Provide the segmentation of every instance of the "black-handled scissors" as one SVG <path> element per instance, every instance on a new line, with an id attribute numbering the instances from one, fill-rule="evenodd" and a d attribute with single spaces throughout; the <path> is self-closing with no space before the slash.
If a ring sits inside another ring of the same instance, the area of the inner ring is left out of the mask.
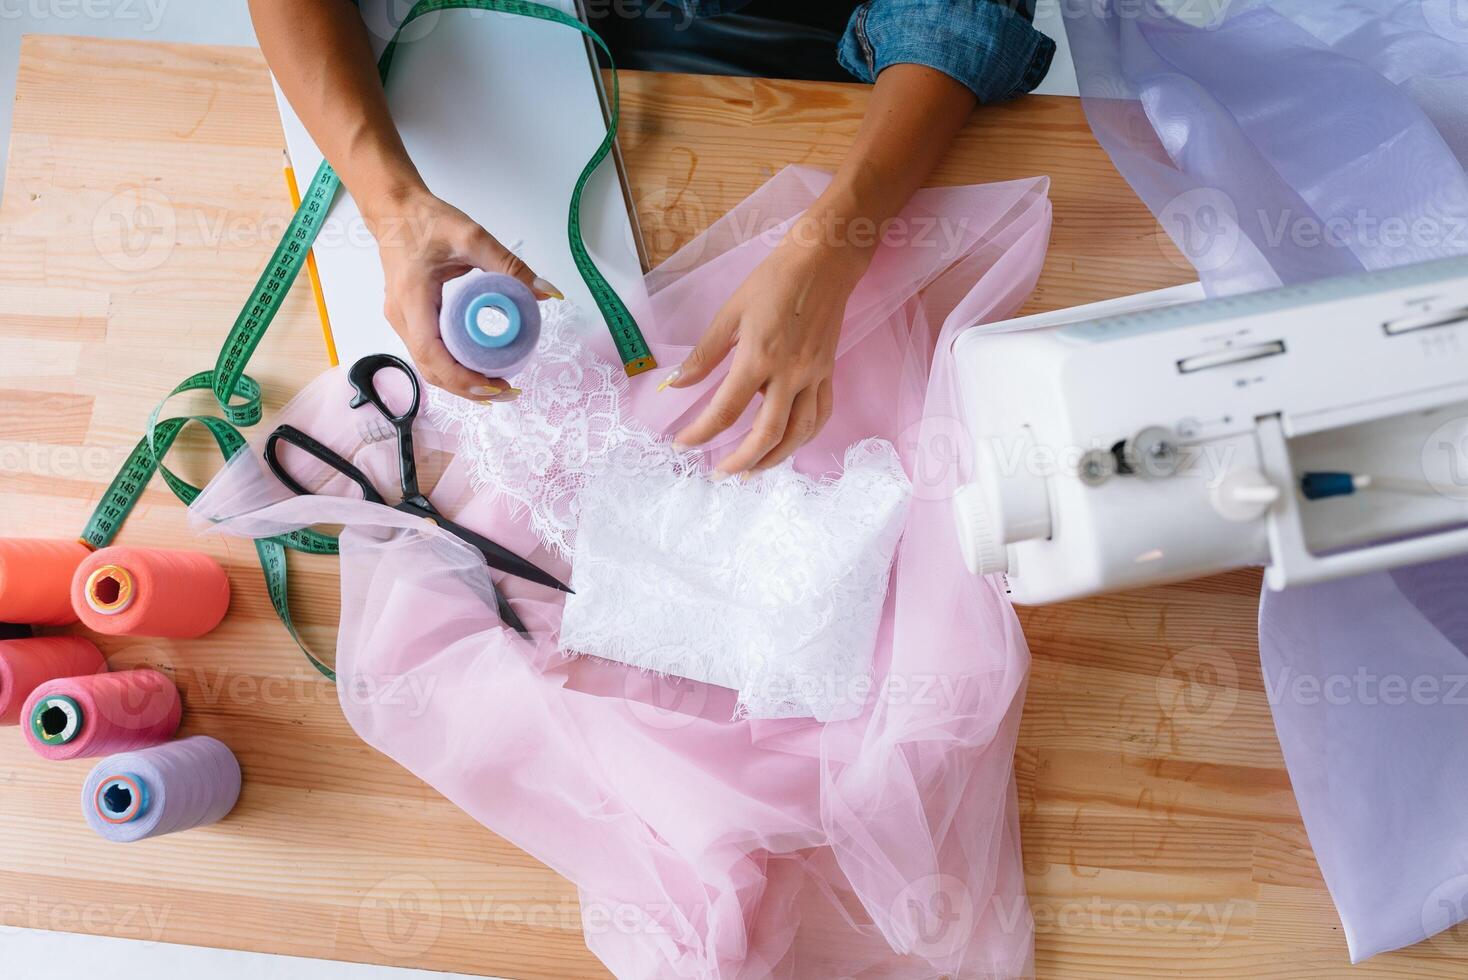
<path id="1" fill-rule="evenodd" d="M 285 441 L 345 476 L 360 489 L 363 499 L 429 520 L 477 549 L 491 568 L 571 594 L 570 587 L 532 563 L 487 538 L 444 517 L 419 489 L 411 429 L 420 405 L 420 390 L 415 373 L 404 361 L 390 354 L 373 354 L 361 358 L 348 370 L 348 380 L 356 393 L 349 405 L 355 409 L 370 403 L 395 430 L 399 449 L 402 495 L 400 502 L 390 505 L 363 472 L 333 450 L 291 425 L 280 425 L 267 438 L 264 455 L 271 472 L 296 495 L 313 495 L 286 470 L 278 457 L 278 444 Z M 400 370 L 408 378 L 412 394 L 411 404 L 401 414 L 392 410 L 375 387 L 375 375 L 382 369 Z M 501 619 L 524 636 L 528 631 L 496 587 L 495 596 Z"/>

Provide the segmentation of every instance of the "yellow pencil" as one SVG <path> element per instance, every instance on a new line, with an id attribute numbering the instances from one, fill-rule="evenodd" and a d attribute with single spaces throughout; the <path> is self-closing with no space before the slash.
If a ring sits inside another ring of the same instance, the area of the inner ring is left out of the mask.
<path id="1" fill-rule="evenodd" d="M 329 362 L 332 367 L 338 366 L 339 361 L 315 259 L 314 252 L 308 252 L 306 263 L 311 286 L 323 332 Z M 291 199 L 293 208 L 299 209 L 301 202 L 298 186 L 288 155 L 284 157 L 284 173 Z"/>

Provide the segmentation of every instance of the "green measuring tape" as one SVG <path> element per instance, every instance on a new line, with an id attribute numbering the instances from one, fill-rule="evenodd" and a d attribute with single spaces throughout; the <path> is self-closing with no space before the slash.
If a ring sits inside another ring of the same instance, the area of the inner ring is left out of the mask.
<path id="1" fill-rule="evenodd" d="M 192 421 L 205 427 L 227 460 L 247 444 L 239 429 L 259 423 L 264 412 L 260 385 L 244 372 L 306 260 L 341 184 L 328 162 L 321 163 L 274 253 L 232 326 L 213 369 L 197 373 L 179 383 L 152 412 L 146 432 L 103 495 L 80 538 L 95 549 L 110 544 L 137 503 L 155 472 L 160 472 L 173 494 L 188 506 L 203 491 L 173 474 L 162 462 L 184 427 Z M 571 196 L 568 231 L 573 259 L 609 328 L 627 374 L 634 375 L 657 365 L 632 315 L 593 262 L 583 242 L 579 211 L 584 188 L 615 142 L 619 116 L 619 86 L 613 66 L 612 106 L 606 135 L 578 177 Z M 335 672 L 306 648 L 289 614 L 286 549 L 312 554 L 337 554 L 336 537 L 305 529 L 255 542 L 273 608 L 313 666 L 327 678 L 335 680 Z M 379 76 L 386 82 L 399 37 L 408 24 L 429 13 L 454 9 L 472 9 L 532 17 L 571 27 L 590 38 L 611 61 L 611 53 L 600 37 L 581 21 L 561 11 L 524 0 L 419 0 L 405 17 L 378 62 Z M 205 389 L 212 393 L 223 417 L 195 415 L 158 419 L 164 403 L 178 394 Z"/>

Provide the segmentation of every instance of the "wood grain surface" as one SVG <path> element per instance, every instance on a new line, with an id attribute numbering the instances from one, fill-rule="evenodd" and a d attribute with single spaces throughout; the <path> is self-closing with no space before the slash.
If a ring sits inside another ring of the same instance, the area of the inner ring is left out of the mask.
<path id="1" fill-rule="evenodd" d="M 567 881 L 483 828 L 351 733 L 328 686 L 311 671 L 271 612 L 251 546 L 238 540 L 192 536 L 183 509 L 156 480 L 120 539 L 125 543 L 207 549 L 228 566 L 237 596 L 225 625 L 199 642 L 100 639 L 114 666 L 153 665 L 174 675 L 186 695 L 185 733 L 211 733 L 235 748 L 247 778 L 236 814 L 211 830 L 119 847 L 96 840 L 76 809 L 87 762 L 41 763 L 12 728 L 0 734 L 0 924 L 528 978 L 605 976 L 583 943 L 575 891 Z M 32 36 L 24 40 L 0 225 L 0 535 L 70 536 L 78 531 L 160 395 L 187 373 L 212 365 L 217 347 L 291 213 L 280 169 L 283 140 L 263 62 L 257 50 Z M 1026 872 L 1037 921 L 1037 963 L 1041 977 L 1345 977 L 1345 942 L 1300 822 L 1271 722 L 1255 646 L 1258 574 L 1244 572 L 1177 586 L 1021 612 L 1034 657 L 1018 757 Z M 864 86 L 628 73 L 624 73 L 624 151 L 652 258 L 664 257 L 790 162 L 833 168 L 857 126 L 868 94 Z M 976 114 L 933 182 L 971 183 L 1049 174 L 1056 221 L 1045 273 L 1027 309 L 1035 312 L 1177 283 L 1193 277 L 1092 138 L 1076 99 L 1031 98 Z M 252 366 L 273 411 L 325 366 L 310 290 L 298 284 Z M 1464 976 L 1468 928 L 1350 970 L 1351 978 Z M 296 604 L 317 647 L 332 645 L 338 583 L 331 559 L 291 559 Z M 189 435 L 176 457 L 181 475 L 202 483 L 218 465 L 214 448 Z"/>

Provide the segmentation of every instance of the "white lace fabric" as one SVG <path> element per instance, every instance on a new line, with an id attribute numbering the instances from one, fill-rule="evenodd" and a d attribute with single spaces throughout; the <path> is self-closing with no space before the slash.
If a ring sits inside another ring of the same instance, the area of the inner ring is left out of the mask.
<path id="1" fill-rule="evenodd" d="M 535 361 L 515 380 L 524 393 L 513 403 L 487 408 L 433 389 L 429 409 L 437 421 L 456 425 L 476 490 L 504 496 L 527 510 L 531 527 L 548 546 L 571 559 L 573 595 L 566 598 L 559 639 L 562 651 L 618 661 L 642 669 L 736 689 L 740 714 L 758 718 L 813 717 L 824 722 L 854 715 L 862 707 L 891 567 L 912 489 L 892 444 L 868 439 L 848 448 L 840 477 L 818 482 L 786 464 L 749 480 L 712 482 L 703 474 L 696 454 L 681 453 L 624 415 L 619 405 L 626 378 L 619 369 L 593 356 L 576 337 L 574 306 L 546 303 L 541 347 Z"/>
<path id="2" fill-rule="evenodd" d="M 642 427 L 623 418 L 619 403 L 627 381 L 622 369 L 594 356 L 577 337 L 579 316 L 573 303 L 561 301 L 542 303 L 542 335 L 535 359 L 513 380 L 523 393 L 513 402 L 488 408 L 436 388 L 429 388 L 429 413 L 434 422 L 458 428 L 461 455 L 469 464 L 471 481 L 478 491 L 504 497 L 528 511 L 532 528 L 547 546 L 564 557 L 570 557 L 577 521 L 577 498 L 581 489 L 616 457 L 640 468 L 667 467 L 679 472 L 697 471 L 696 454 L 681 454 Z"/>
<path id="3" fill-rule="evenodd" d="M 849 449 L 843 474 L 832 482 L 818 483 L 784 466 L 746 484 L 727 480 L 718 483 L 661 469 L 606 472 L 583 490 L 572 568 L 573 595 L 567 597 L 561 627 L 561 647 L 646 669 L 737 689 L 741 713 L 760 718 L 813 717 L 825 721 L 854 714 L 861 704 L 860 683 L 868 676 L 891 563 L 910 489 L 891 443 L 871 439 Z"/>

